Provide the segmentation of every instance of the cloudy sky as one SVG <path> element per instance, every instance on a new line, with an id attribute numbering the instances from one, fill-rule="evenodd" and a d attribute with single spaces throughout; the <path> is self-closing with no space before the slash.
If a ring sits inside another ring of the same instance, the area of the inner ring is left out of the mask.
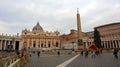
<path id="1" fill-rule="evenodd" d="M 0 0 L 0 34 L 4 33 L 5 34 L 12 34 L 21 33 L 22 30 L 26 28 L 30 30 L 32 30 L 33 26 L 36 25 L 36 24 L 38 20 L 41 26 L 42 26 L 45 31 L 53 31 L 58 30 L 62 35 L 63 33 L 68 34 L 70 30 L 71 29 L 77 29 L 76 20 L 76 16 L 77 8 L 79 8 L 79 12 L 81 16 L 81 20 L 82 30 L 84 32 L 93 31 L 93 29 L 94 27 L 102 25 L 111 23 L 120 22 L 120 0 Z"/>

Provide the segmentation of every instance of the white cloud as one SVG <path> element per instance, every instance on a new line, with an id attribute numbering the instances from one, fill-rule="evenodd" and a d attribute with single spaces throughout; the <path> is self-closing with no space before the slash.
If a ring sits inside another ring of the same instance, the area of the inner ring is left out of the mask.
<path id="1" fill-rule="evenodd" d="M 0 5 L 0 24 L 1 24 L 0 28 L 0 32 L 8 32 L 12 33 L 21 32 L 21 29 L 28 28 L 28 29 L 32 29 L 35 24 L 36 26 L 37 21 L 39 21 L 41 25 L 44 29 L 45 31 L 60 30 L 61 33 L 65 33 L 69 32 L 69 30 L 73 28 L 76 29 L 76 8 L 79 8 L 80 13 L 81 17 L 82 30 L 85 31 L 90 31 L 96 26 L 103 25 L 101 24 L 111 23 L 116 21 L 120 21 L 119 17 L 120 13 L 120 1 L 118 0 L 82 0 L 63 0 L 59 1 L 55 0 L 12 0 L 14 1 L 6 0 L 1 0 Z M 14 28 L 15 29 L 11 31 L 12 28 Z"/>

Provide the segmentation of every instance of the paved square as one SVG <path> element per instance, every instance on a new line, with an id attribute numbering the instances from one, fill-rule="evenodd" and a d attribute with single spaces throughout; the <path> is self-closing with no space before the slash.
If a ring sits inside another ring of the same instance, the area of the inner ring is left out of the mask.
<path id="1" fill-rule="evenodd" d="M 97 58 L 92 58 L 90 53 L 89 55 L 86 59 L 84 56 L 80 56 L 80 55 L 75 58 L 72 62 L 65 66 L 68 67 L 120 67 L 120 55 L 119 53 L 119 58 L 117 59 L 115 59 L 112 53 L 106 53 L 102 54 L 98 56 L 95 57 Z M 59 65 L 60 64 L 61 64 L 75 56 L 77 55 L 63 55 L 59 56 L 55 55 L 50 55 L 42 56 L 38 58 L 37 55 L 32 55 L 32 58 L 31 56 L 30 60 L 28 64 L 28 67 L 55 67 Z"/>

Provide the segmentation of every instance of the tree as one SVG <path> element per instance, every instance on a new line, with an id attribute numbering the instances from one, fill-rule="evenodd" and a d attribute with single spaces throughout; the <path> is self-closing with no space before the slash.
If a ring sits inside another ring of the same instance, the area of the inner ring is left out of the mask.
<path id="1" fill-rule="evenodd" d="M 94 31 L 94 41 L 95 45 L 99 48 L 101 47 L 101 41 L 99 32 L 96 28 Z"/>

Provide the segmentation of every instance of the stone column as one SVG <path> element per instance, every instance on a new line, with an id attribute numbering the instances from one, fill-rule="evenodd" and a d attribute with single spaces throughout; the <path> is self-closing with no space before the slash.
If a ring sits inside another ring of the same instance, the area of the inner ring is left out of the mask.
<path id="1" fill-rule="evenodd" d="M 27 39 L 27 48 L 30 47 L 29 39 Z"/>
<path id="2" fill-rule="evenodd" d="M 10 40 L 8 40 L 8 45 L 10 45 Z"/>
<path id="3" fill-rule="evenodd" d="M 21 50 L 21 42 L 22 41 L 18 40 L 19 44 L 19 46 L 18 50 Z"/>
<path id="4" fill-rule="evenodd" d="M 85 45 L 88 47 L 89 47 L 89 44 L 88 46 L 86 40 L 84 44 Z"/>
<path id="5" fill-rule="evenodd" d="M 42 45 L 41 40 L 41 39 L 39 39 L 40 49 L 41 47 L 41 43 Z"/>
<path id="6" fill-rule="evenodd" d="M 4 48 L 5 44 L 4 46 L 5 41 L 3 39 L 2 41 L 2 50 L 4 50 Z"/>
<path id="7" fill-rule="evenodd" d="M 0 40 L 0 50 L 2 50 L 2 40 Z"/>
<path id="8" fill-rule="evenodd" d="M 112 43 L 111 45 L 110 41 L 108 41 L 110 46 L 111 49 L 112 47 Z"/>
<path id="9" fill-rule="evenodd" d="M 112 47 L 115 48 L 115 46 L 112 40 L 111 41 L 112 44 L 110 44 L 114 46 Z"/>
<path id="10" fill-rule="evenodd" d="M 54 48 L 52 47 L 56 45 L 56 40 L 54 38 L 53 43 L 51 47 Z"/>
<path id="11" fill-rule="evenodd" d="M 106 41 L 106 48 L 108 48 L 108 41 Z"/>
<path id="12" fill-rule="evenodd" d="M 9 42 L 10 41 L 6 40 L 6 50 L 8 48 Z"/>
<path id="13" fill-rule="evenodd" d="M 59 49 L 60 48 L 61 48 L 60 44 L 60 40 L 58 40 Z"/>
<path id="14" fill-rule="evenodd" d="M 110 46 L 109 41 L 107 41 L 108 45 L 108 48 L 110 48 L 111 44 Z"/>
<path id="15" fill-rule="evenodd" d="M 6 50 L 6 41 L 5 39 L 4 46 L 4 50 Z"/>
<path id="16" fill-rule="evenodd" d="M 53 40 L 51 38 L 50 43 L 50 48 L 52 45 Z"/>
<path id="17" fill-rule="evenodd" d="M 31 39 L 31 48 L 33 48 L 33 39 Z"/>
<path id="18" fill-rule="evenodd" d="M 44 43 L 44 47 L 46 48 L 47 46 L 45 38 L 43 39 Z"/>
<path id="19" fill-rule="evenodd" d="M 103 48 L 105 48 L 104 45 L 104 41 L 102 41 L 103 45 Z"/>
<path id="20" fill-rule="evenodd" d="M 28 48 L 28 39 L 26 37 L 25 42 L 25 48 Z"/>
<path id="21" fill-rule="evenodd" d="M 113 48 L 113 44 L 111 44 L 112 42 L 110 39 L 109 43 L 110 41 L 111 48 Z"/>
<path id="22" fill-rule="evenodd" d="M 42 49 L 43 40 L 41 39 L 40 39 L 40 45 Z"/>
<path id="23" fill-rule="evenodd" d="M 16 44 L 15 46 L 16 41 L 15 40 L 11 42 L 13 42 L 12 46 L 13 44 L 13 50 L 15 50 L 15 48 Z"/>
<path id="24" fill-rule="evenodd" d="M 40 48 L 38 47 L 39 43 L 39 39 L 36 39 L 36 48 Z"/>
<path id="25" fill-rule="evenodd" d="M 105 48 L 107 48 L 107 44 L 105 40 L 104 42 Z"/>
<path id="26" fill-rule="evenodd" d="M 44 37 L 43 42 L 44 48 L 48 47 L 47 46 L 47 42 L 45 38 Z"/>
<path id="27" fill-rule="evenodd" d="M 38 48 L 40 48 L 40 39 L 38 39 Z"/>
<path id="28" fill-rule="evenodd" d="M 101 46 L 103 46 L 103 41 L 101 41 Z"/>
<path id="29" fill-rule="evenodd" d="M 48 47 L 48 43 L 47 39 L 44 39 L 46 47 Z"/>
<path id="30" fill-rule="evenodd" d="M 115 39 L 115 44 L 117 49 L 119 47 Z"/>
<path id="31" fill-rule="evenodd" d="M 118 40 L 118 43 L 120 49 L 120 40 Z"/>

